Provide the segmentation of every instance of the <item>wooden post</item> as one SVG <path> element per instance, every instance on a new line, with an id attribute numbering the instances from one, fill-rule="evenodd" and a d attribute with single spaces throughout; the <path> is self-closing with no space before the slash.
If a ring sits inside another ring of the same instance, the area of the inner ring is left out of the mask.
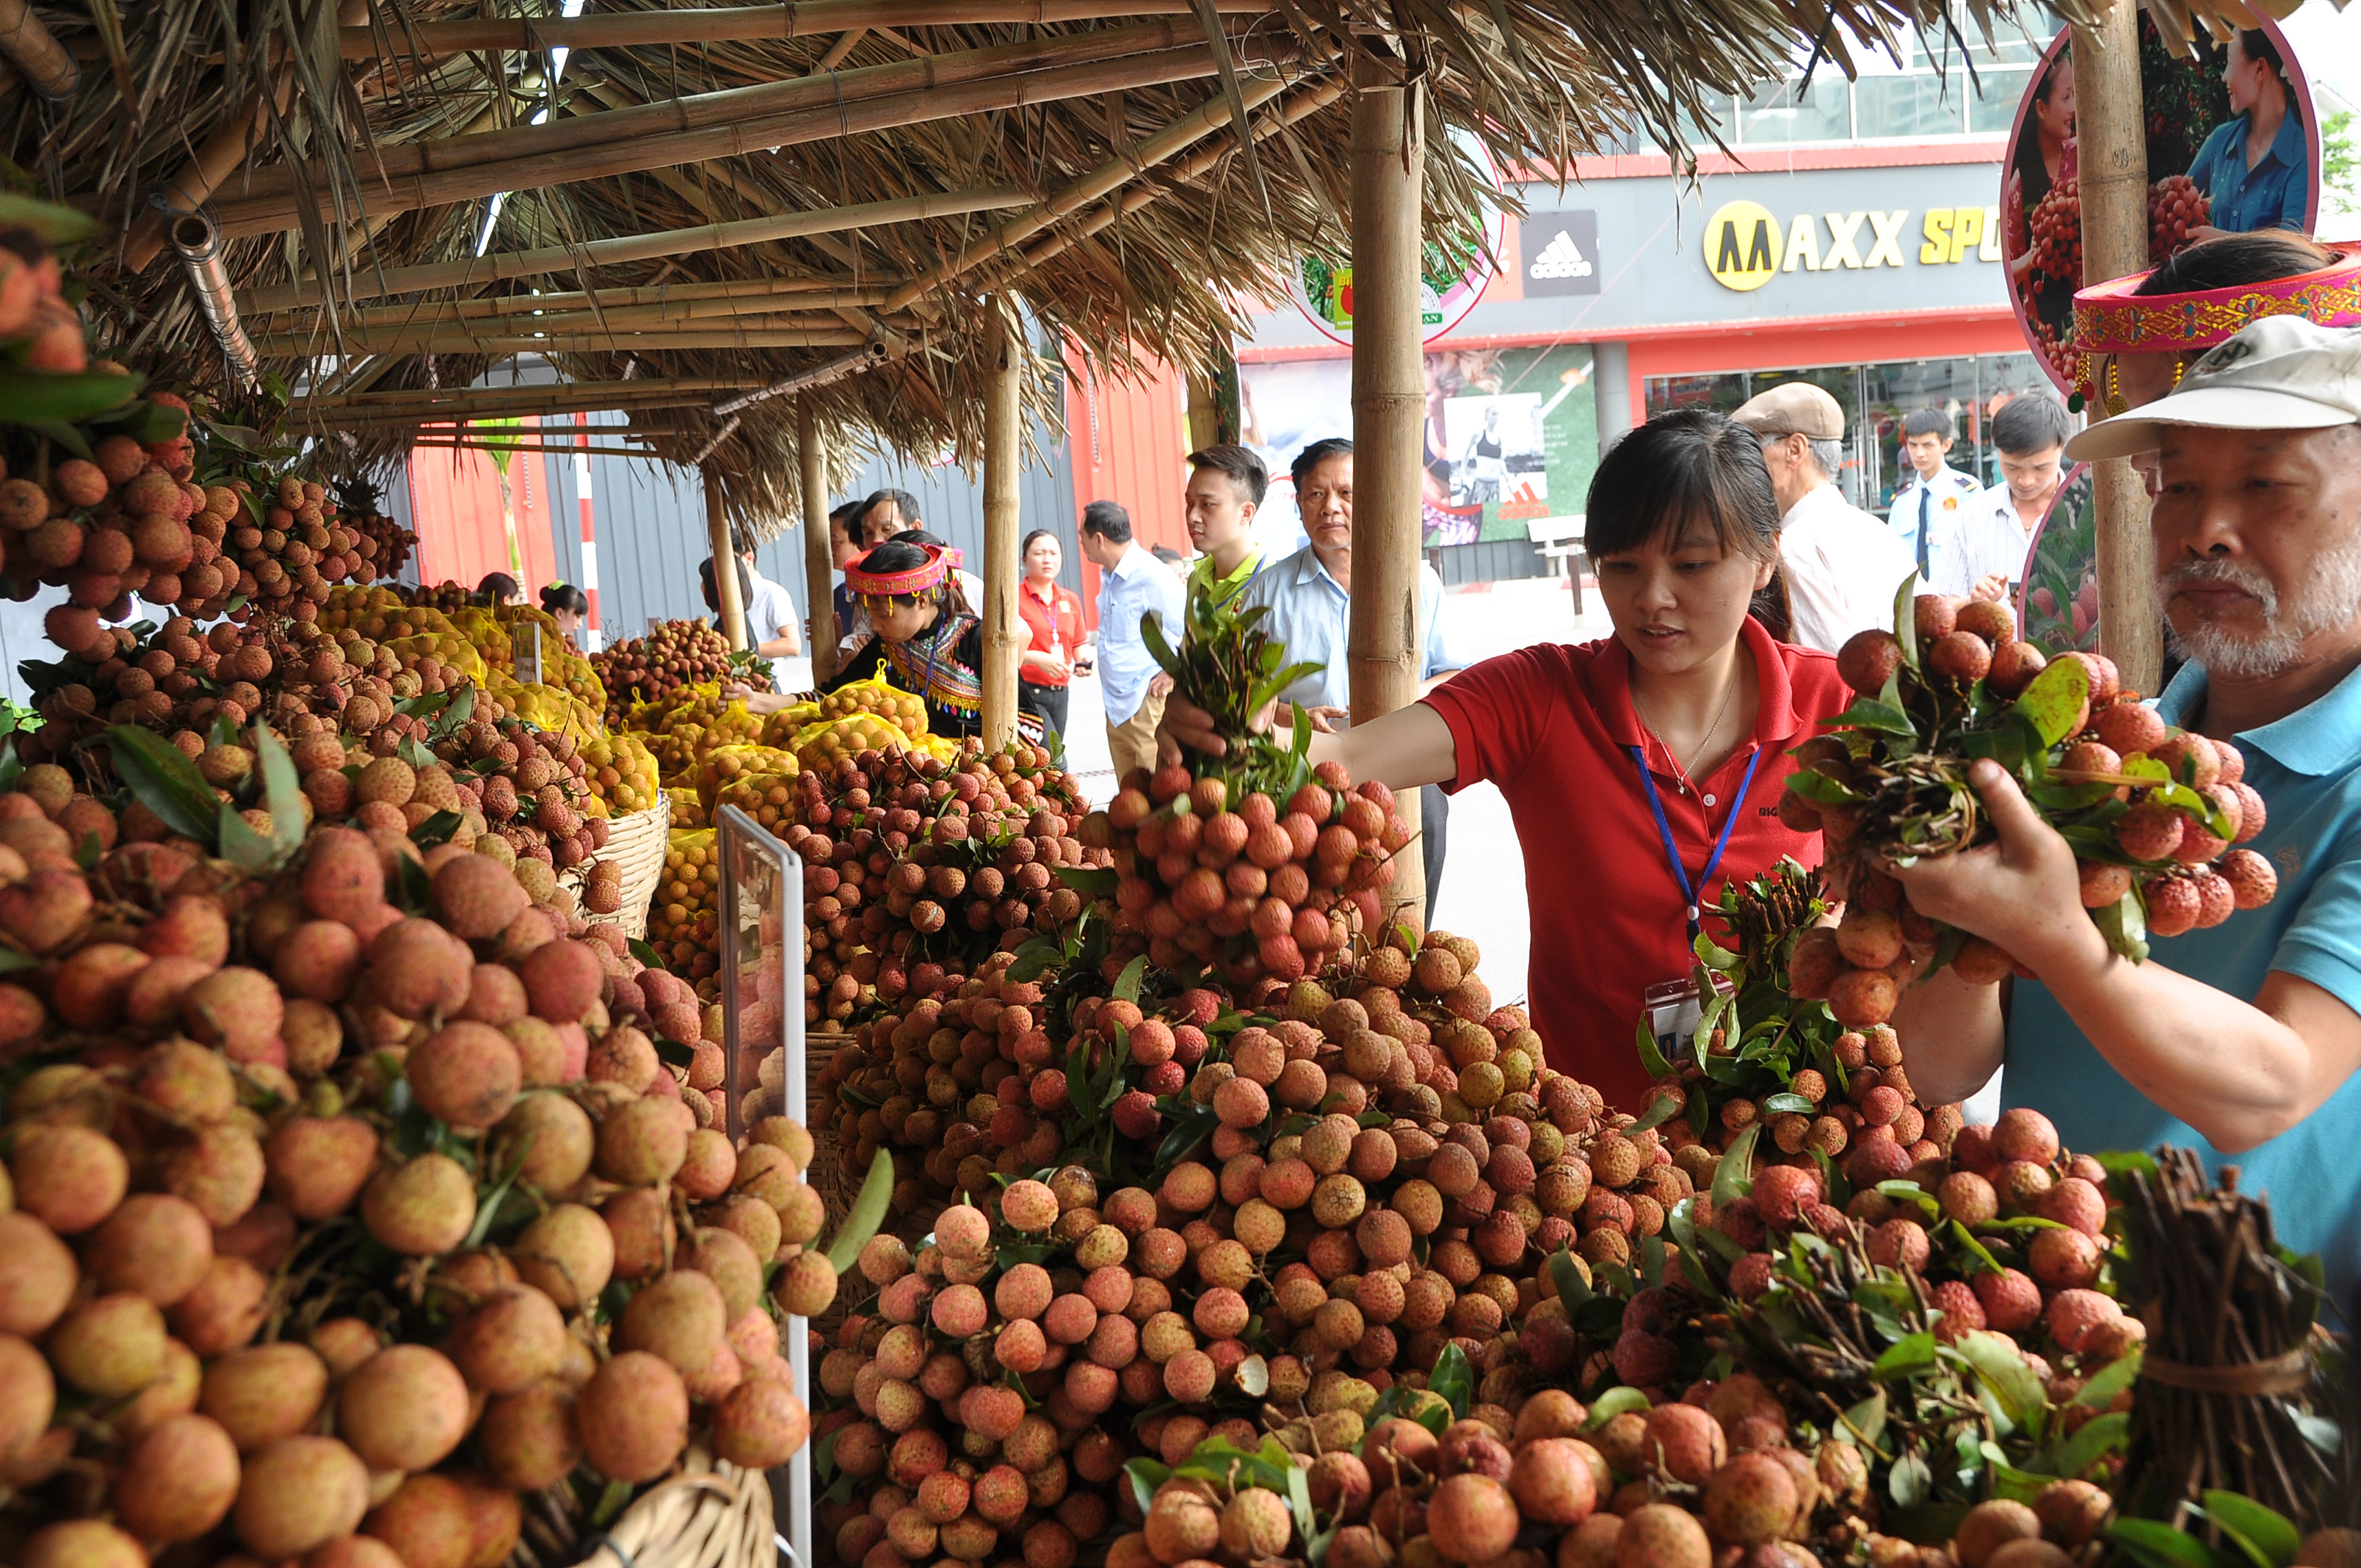
<path id="1" fill-rule="evenodd" d="M 707 508 L 709 548 L 714 564 L 716 594 L 719 604 L 719 621 L 733 652 L 745 650 L 749 645 L 731 531 L 724 509 L 723 496 L 717 468 L 708 463 L 701 471 Z"/>
<path id="2" fill-rule="evenodd" d="M 800 481 L 805 524 L 809 645 L 816 685 L 834 677 L 839 631 L 834 615 L 832 541 L 829 531 L 826 463 L 813 405 L 808 396 L 796 400 Z"/>
<path id="3" fill-rule="evenodd" d="M 980 608 L 983 628 L 983 710 L 984 744 L 994 751 L 1016 740 L 1019 663 L 1025 643 L 1016 596 L 1019 568 L 1019 433 L 1022 356 L 1027 351 L 1005 295 L 994 300 L 992 306 L 998 329 L 985 410 L 983 521 L 985 604 Z"/>
<path id="4" fill-rule="evenodd" d="M 2075 28 L 2071 44 L 2076 81 L 2084 281 L 2092 285 L 2145 269 L 2149 264 L 2149 225 L 2144 117 L 2136 6 L 2127 0 L 2115 0 L 2093 29 Z M 2127 460 L 2107 460 L 2093 466 L 2100 650 L 2117 664 L 2124 685 L 2147 694 L 2157 691 L 2161 672 L 2162 626 L 2153 603 L 2154 563 L 2146 487 Z"/>
<path id="5" fill-rule="evenodd" d="M 1371 39 L 1356 60 L 1351 140 L 1351 250 L 1355 309 L 1351 387 L 1356 461 L 1349 652 L 1352 721 L 1364 724 L 1414 701 L 1421 673 L 1420 580 L 1424 389 L 1420 297 L 1422 197 L 1422 104 L 1420 85 L 1405 82 L 1402 61 Z M 1422 927 L 1425 895 L 1422 848 L 1415 837 L 1395 859 L 1396 877 L 1388 892 L 1413 927 Z M 1415 836 L 1421 817 L 1417 790 L 1399 792 L 1396 807 Z"/>

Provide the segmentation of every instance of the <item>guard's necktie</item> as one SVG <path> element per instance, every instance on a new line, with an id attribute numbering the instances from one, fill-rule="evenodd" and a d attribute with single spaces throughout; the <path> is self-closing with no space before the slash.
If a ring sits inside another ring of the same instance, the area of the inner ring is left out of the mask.
<path id="1" fill-rule="evenodd" d="M 1922 480 L 1920 487 L 1921 500 L 1916 542 L 1917 571 L 1920 577 L 1925 580 L 1928 576 L 1931 488 Z"/>

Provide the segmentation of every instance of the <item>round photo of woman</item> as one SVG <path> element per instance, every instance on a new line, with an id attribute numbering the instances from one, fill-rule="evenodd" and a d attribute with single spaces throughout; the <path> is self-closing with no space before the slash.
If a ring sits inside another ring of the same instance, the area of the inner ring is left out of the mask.
<path id="1" fill-rule="evenodd" d="M 2282 34 L 2268 21 L 2218 42 L 2202 31 L 2183 48 L 2167 38 L 2145 6 L 2138 19 L 2148 196 L 2148 266 L 2160 265 L 2189 246 L 2218 235 L 2279 228 L 2309 235 L 2317 217 L 2321 140 L 2309 88 Z M 2061 391 L 2073 391 L 2081 367 L 2074 339 L 2073 294 L 2084 285 L 2077 86 L 2070 31 L 2061 31 L 2045 52 L 2019 109 L 2003 173 L 2003 248 L 2013 304 L 2025 334 Z"/>

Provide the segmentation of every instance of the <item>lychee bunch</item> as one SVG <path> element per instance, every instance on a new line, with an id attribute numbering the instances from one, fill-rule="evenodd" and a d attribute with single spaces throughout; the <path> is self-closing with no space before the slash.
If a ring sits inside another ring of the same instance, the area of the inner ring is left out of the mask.
<path id="1" fill-rule="evenodd" d="M 720 863 L 712 828 L 676 827 L 670 831 L 664 872 L 652 897 L 646 937 L 670 970 L 693 981 L 705 980 L 719 971 L 719 918 Z"/>
<path id="2" fill-rule="evenodd" d="M 620 729 L 633 704 L 658 704 L 681 688 L 719 681 L 729 667 L 730 651 L 726 638 L 701 621 L 674 620 L 653 628 L 645 636 L 620 641 L 588 659 L 607 696 L 609 728 Z"/>
<path id="3" fill-rule="evenodd" d="M 1839 652 L 1839 668 L 1858 699 L 1828 734 L 1802 746 L 1779 810 L 1791 828 L 1825 834 L 1824 875 L 1831 900 L 1845 906 L 1839 926 L 1799 938 L 1788 970 L 1794 996 L 1824 1001 L 1839 1025 L 1859 1029 L 1885 1021 L 1912 971 L 1938 955 L 1970 983 L 1994 983 L 2016 968 L 2014 958 L 1985 939 L 1949 931 L 1916 913 L 1883 864 L 1951 853 L 1993 836 L 1965 772 L 1971 756 L 1996 756 L 2010 765 L 2032 806 L 2072 841 L 2082 864 L 2081 898 L 2116 950 L 2136 959 L 2146 957 L 2145 933 L 2169 937 L 2269 901 L 2277 877 L 2261 855 L 2229 848 L 2262 832 L 2266 813 L 2234 746 L 2173 729 L 2121 685 L 2114 664 L 2097 653 L 2066 652 L 2052 665 L 2035 645 L 2016 639 L 2013 614 L 2002 604 L 1921 594 L 1915 601 L 1910 642 L 1880 630 L 1856 634 Z"/>

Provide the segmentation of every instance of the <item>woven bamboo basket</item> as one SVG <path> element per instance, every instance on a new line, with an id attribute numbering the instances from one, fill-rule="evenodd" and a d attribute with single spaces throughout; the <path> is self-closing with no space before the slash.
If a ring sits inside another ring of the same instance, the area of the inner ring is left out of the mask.
<path id="1" fill-rule="evenodd" d="M 667 849 L 670 820 L 669 795 L 660 791 L 655 806 L 609 819 L 608 841 L 596 859 L 619 864 L 620 872 L 620 903 L 615 914 L 588 916 L 595 920 L 620 925 L 626 938 L 640 939 L 645 937 L 651 901 L 662 879 Z M 561 879 L 579 895 L 586 869 L 570 869 Z"/>
<path id="2" fill-rule="evenodd" d="M 772 1492 L 764 1474 L 719 1462 L 699 1447 L 684 1456 L 681 1472 L 639 1497 L 603 1534 L 572 1508 L 555 1500 L 564 1488 L 539 1495 L 528 1508 L 524 1530 L 511 1563 L 538 1568 L 775 1568 L 777 1530 Z"/>
<path id="3" fill-rule="evenodd" d="M 832 1022 L 812 1027 L 806 1036 L 807 1114 L 815 1150 L 805 1180 L 823 1197 L 826 1217 L 825 1235 L 834 1235 L 849 1214 L 858 1183 L 848 1190 L 834 1118 L 824 1112 L 826 1073 L 837 1051 L 852 1042 L 852 1036 Z"/>

